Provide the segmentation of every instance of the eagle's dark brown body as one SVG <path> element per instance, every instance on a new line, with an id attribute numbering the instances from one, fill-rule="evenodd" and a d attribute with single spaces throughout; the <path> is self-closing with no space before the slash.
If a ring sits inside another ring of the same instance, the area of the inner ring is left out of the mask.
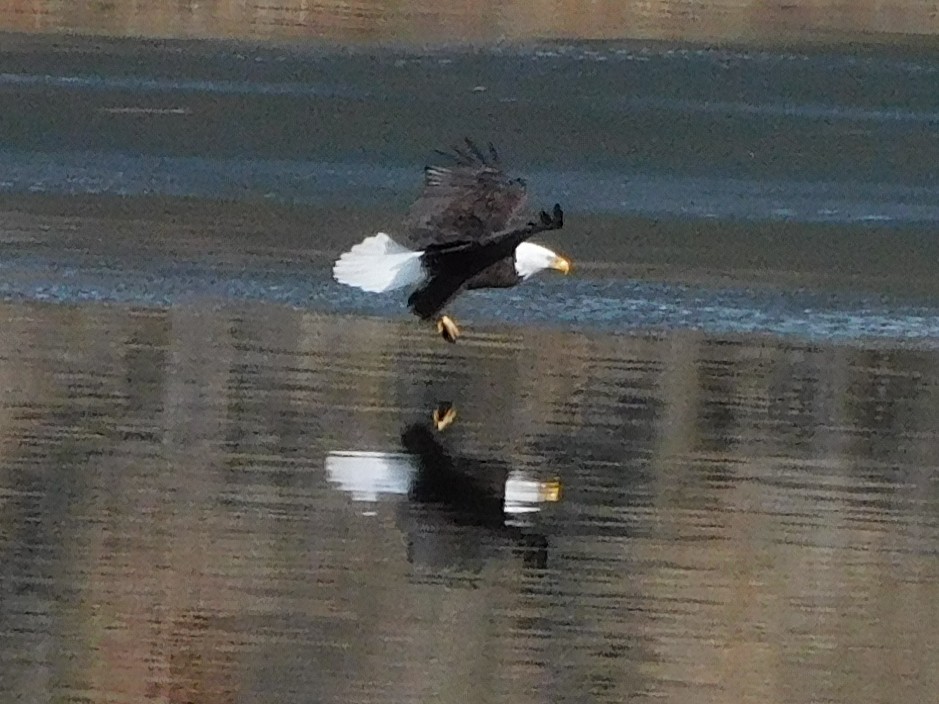
<path id="1" fill-rule="evenodd" d="M 557 204 L 550 215 L 543 211 L 538 219 L 531 221 L 524 215 L 528 199 L 525 181 L 520 178 L 510 178 L 502 169 L 498 154 L 491 144 L 485 154 L 474 143 L 467 139 L 465 148 L 454 148 L 452 153 L 438 152 L 454 161 L 451 166 L 426 166 L 423 192 L 403 219 L 407 244 L 414 249 L 424 251 L 422 262 L 430 276 L 411 296 L 408 302 L 414 312 L 422 318 L 430 318 L 441 310 L 461 289 L 504 288 L 516 285 L 520 280 L 515 264 L 515 247 L 535 233 L 563 227 L 562 211 Z"/>

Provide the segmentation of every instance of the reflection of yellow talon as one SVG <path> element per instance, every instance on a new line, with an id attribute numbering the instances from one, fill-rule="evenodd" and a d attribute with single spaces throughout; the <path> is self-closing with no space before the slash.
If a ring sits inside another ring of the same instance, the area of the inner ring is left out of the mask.
<path id="1" fill-rule="evenodd" d="M 544 502 L 557 502 L 561 500 L 562 486 L 559 480 L 556 479 L 551 481 L 542 482 L 539 488 L 539 499 Z"/>
<path id="2" fill-rule="evenodd" d="M 447 341 L 451 343 L 455 343 L 460 334 L 459 329 L 453 320 L 444 314 L 437 322 L 436 327 L 439 334 Z"/>
<path id="3" fill-rule="evenodd" d="M 446 402 L 441 404 L 435 408 L 432 415 L 434 424 L 438 431 L 443 431 L 453 423 L 457 416 L 457 412 L 454 406 Z"/>

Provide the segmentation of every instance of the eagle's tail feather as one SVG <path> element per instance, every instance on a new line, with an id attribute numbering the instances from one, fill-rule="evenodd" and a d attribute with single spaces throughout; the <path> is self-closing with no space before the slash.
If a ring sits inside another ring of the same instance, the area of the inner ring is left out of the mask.
<path id="1" fill-rule="evenodd" d="M 333 266 L 333 277 L 340 283 L 371 292 L 380 292 L 389 291 L 419 282 L 424 276 L 421 261 L 422 252 L 408 249 L 397 243 L 385 233 L 378 233 L 365 239 L 340 256 Z"/>

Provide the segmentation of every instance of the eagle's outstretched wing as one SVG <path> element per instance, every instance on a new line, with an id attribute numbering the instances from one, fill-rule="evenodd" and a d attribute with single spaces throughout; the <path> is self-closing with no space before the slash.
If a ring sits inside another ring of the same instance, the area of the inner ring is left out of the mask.
<path id="1" fill-rule="evenodd" d="M 409 245 L 421 251 L 429 246 L 478 240 L 507 229 L 523 221 L 521 214 L 527 203 L 527 194 L 524 180 L 510 177 L 503 171 L 498 154 L 492 145 L 488 144 L 488 153 L 484 153 L 470 140 L 466 139 L 464 148 L 454 147 L 452 153 L 437 152 L 453 160 L 452 166 L 426 166 L 423 191 L 405 216 L 404 225 Z"/>

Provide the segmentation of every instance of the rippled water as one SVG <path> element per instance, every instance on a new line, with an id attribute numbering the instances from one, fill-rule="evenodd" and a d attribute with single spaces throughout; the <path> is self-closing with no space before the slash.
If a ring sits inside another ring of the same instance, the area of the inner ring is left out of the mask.
<path id="1" fill-rule="evenodd" d="M 809 345 L 684 333 L 615 336 L 532 330 L 478 336 L 452 348 L 409 323 L 328 316 L 269 307 L 140 309 L 97 305 L 4 304 L 0 353 L 2 452 L 0 463 L 0 690 L 11 701 L 546 701 L 622 701 L 631 696 L 682 701 L 928 701 L 938 673 L 936 419 L 939 358 L 935 352 Z M 561 499 L 518 521 L 498 510 L 507 471 L 562 484 Z M 331 455 L 363 453 L 400 460 L 412 484 L 368 483 L 369 461 L 337 474 Z M 458 420 L 441 434 L 432 428 L 430 413 L 442 399 L 454 403 Z M 461 474 L 457 493 L 434 489 L 437 472 Z"/>

